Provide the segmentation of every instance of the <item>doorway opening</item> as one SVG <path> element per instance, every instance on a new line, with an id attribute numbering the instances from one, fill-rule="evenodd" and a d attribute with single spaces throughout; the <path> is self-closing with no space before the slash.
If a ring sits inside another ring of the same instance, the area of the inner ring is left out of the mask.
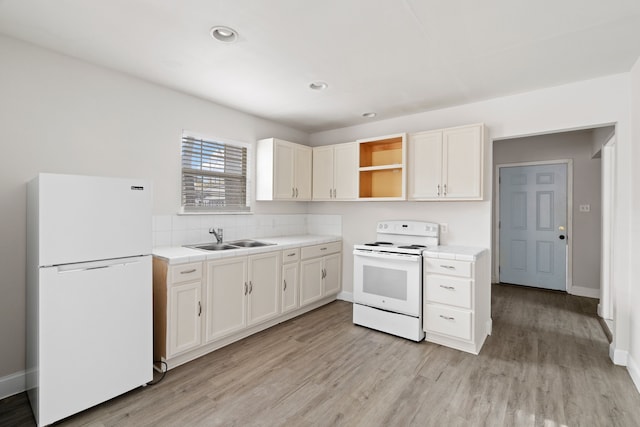
<path id="1" fill-rule="evenodd" d="M 602 164 L 599 153 L 604 144 L 615 131 L 614 126 L 586 129 L 531 136 L 493 140 L 493 161 L 494 167 L 493 210 L 494 222 L 493 243 L 494 263 L 492 273 L 494 282 L 499 283 L 501 279 L 501 253 L 507 251 L 511 254 L 512 247 L 505 247 L 505 242 L 501 242 L 501 232 L 504 228 L 504 221 L 501 230 L 500 182 L 500 169 L 504 167 L 564 163 L 568 166 L 566 206 L 567 205 L 566 223 L 563 230 L 559 228 L 562 224 L 554 223 L 555 239 L 560 240 L 560 236 L 565 236 L 565 254 L 566 266 L 564 290 L 571 294 L 593 298 L 601 298 L 602 227 Z M 552 244 L 543 242 L 536 242 L 527 251 L 541 251 L 543 264 L 530 266 L 547 272 L 551 270 L 549 262 L 553 251 L 553 262 L 558 263 L 558 249 L 551 250 Z M 531 199 L 532 204 L 549 202 L 551 196 L 542 194 L 540 197 Z M 537 223 L 533 224 L 539 228 L 550 228 L 548 222 L 541 227 Z M 535 256 L 530 256 L 528 262 L 538 262 Z M 537 193 L 544 193 L 545 189 L 539 189 Z M 528 286 L 537 286 L 535 281 Z"/>

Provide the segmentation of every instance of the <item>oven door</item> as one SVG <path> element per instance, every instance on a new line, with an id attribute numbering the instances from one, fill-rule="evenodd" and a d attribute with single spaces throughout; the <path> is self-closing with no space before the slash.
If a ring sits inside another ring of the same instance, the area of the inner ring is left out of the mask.
<path id="1" fill-rule="evenodd" d="M 422 269 L 421 256 L 368 251 L 354 250 L 354 302 L 360 304 L 417 317 L 420 317 L 422 301 Z"/>

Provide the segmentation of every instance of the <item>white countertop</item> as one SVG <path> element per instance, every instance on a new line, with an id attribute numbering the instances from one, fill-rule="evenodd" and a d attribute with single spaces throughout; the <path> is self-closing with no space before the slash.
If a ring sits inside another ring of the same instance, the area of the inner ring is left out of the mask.
<path id="1" fill-rule="evenodd" d="M 488 250 L 486 248 L 459 246 L 451 246 L 443 245 L 438 247 L 429 248 L 423 252 L 423 256 L 431 258 L 447 259 L 469 261 L 475 261 L 483 252 Z"/>
<path id="2" fill-rule="evenodd" d="M 269 237 L 250 239 L 238 239 L 241 240 L 255 240 L 267 243 L 273 243 L 274 245 L 251 248 L 242 248 L 217 251 L 209 251 L 189 248 L 181 246 L 171 246 L 157 247 L 153 248 L 152 255 L 167 260 L 169 264 L 178 264 L 230 257 L 243 256 L 254 254 L 305 246 L 334 242 L 342 240 L 340 236 L 314 235 L 298 235 L 296 236 L 289 236 Z"/>

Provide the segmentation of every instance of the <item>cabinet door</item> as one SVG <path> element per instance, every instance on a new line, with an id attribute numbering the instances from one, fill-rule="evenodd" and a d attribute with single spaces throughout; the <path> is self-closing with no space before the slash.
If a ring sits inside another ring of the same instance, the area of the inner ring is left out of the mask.
<path id="1" fill-rule="evenodd" d="M 442 178 L 442 132 L 438 131 L 434 132 L 423 132 L 409 135 L 409 151 L 408 155 L 409 161 L 409 199 L 436 199 L 440 197 L 443 191 Z"/>
<path id="2" fill-rule="evenodd" d="M 334 165 L 333 169 L 334 179 L 334 198 L 340 200 L 349 200 L 358 198 L 358 185 L 359 177 L 358 152 L 359 144 L 353 143 L 340 144 L 334 146 Z"/>
<path id="3" fill-rule="evenodd" d="M 323 295 L 337 294 L 341 289 L 341 260 L 342 254 L 340 253 L 324 256 L 324 290 Z"/>
<path id="4" fill-rule="evenodd" d="M 329 146 L 327 147 L 319 147 L 313 148 L 313 177 L 312 181 L 313 193 L 313 200 L 329 200 L 333 198 L 333 187 L 334 165 L 334 159 L 333 161 L 334 151 L 333 146 Z"/>
<path id="5" fill-rule="evenodd" d="M 247 257 L 213 261 L 209 261 L 207 265 L 206 292 L 206 338 L 207 342 L 243 329 L 246 324 L 246 296 L 248 292 L 247 273 Z"/>
<path id="6" fill-rule="evenodd" d="M 321 299 L 323 295 L 323 276 L 322 272 L 323 266 L 323 262 L 322 258 L 317 258 L 313 259 L 300 261 L 300 306 L 303 306 L 314 301 Z"/>
<path id="7" fill-rule="evenodd" d="M 286 313 L 299 307 L 298 298 L 298 291 L 299 283 L 298 279 L 299 271 L 299 263 L 297 262 L 283 265 L 282 270 L 282 313 Z"/>
<path id="8" fill-rule="evenodd" d="M 169 291 L 170 310 L 169 315 L 169 340 L 168 357 L 198 347 L 201 343 L 201 281 L 190 282 L 179 285 L 170 286 Z"/>
<path id="9" fill-rule="evenodd" d="M 269 319 L 278 315 L 280 310 L 280 299 L 281 295 L 280 280 L 280 252 L 249 256 L 248 261 L 248 270 L 249 284 L 247 314 L 247 324 L 252 325 Z"/>
<path id="10" fill-rule="evenodd" d="M 295 164 L 294 169 L 295 173 L 294 184 L 296 189 L 295 194 L 297 200 L 311 200 L 312 182 L 312 148 L 295 144 Z"/>
<path id="11" fill-rule="evenodd" d="M 274 145 L 273 192 L 273 199 L 292 199 L 295 195 L 294 172 L 295 145 L 284 141 L 276 140 Z"/>
<path id="12" fill-rule="evenodd" d="M 443 183 L 446 187 L 444 197 L 451 199 L 482 199 L 483 165 L 483 159 L 482 126 L 471 126 L 462 128 L 447 130 L 443 131 Z"/>

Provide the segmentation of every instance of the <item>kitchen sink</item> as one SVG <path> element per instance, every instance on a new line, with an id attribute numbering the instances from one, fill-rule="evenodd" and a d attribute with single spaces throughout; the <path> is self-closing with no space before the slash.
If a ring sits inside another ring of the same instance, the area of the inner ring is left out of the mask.
<path id="1" fill-rule="evenodd" d="M 230 242 L 227 244 L 239 247 L 258 247 L 274 245 L 274 243 L 268 243 L 252 240 L 239 240 L 241 241 L 236 241 Z"/>
<path id="2" fill-rule="evenodd" d="M 210 251 L 216 251 L 225 250 L 236 249 L 240 248 L 238 246 L 234 246 L 227 244 L 219 244 L 216 243 L 212 244 L 206 244 L 190 245 L 186 245 L 186 247 Z"/>
<path id="3" fill-rule="evenodd" d="M 205 244 L 185 245 L 185 247 L 196 249 L 211 251 L 231 250 L 233 249 L 248 248 L 275 245 L 274 243 L 268 243 L 252 240 L 241 240 L 225 243 L 211 243 Z"/>

